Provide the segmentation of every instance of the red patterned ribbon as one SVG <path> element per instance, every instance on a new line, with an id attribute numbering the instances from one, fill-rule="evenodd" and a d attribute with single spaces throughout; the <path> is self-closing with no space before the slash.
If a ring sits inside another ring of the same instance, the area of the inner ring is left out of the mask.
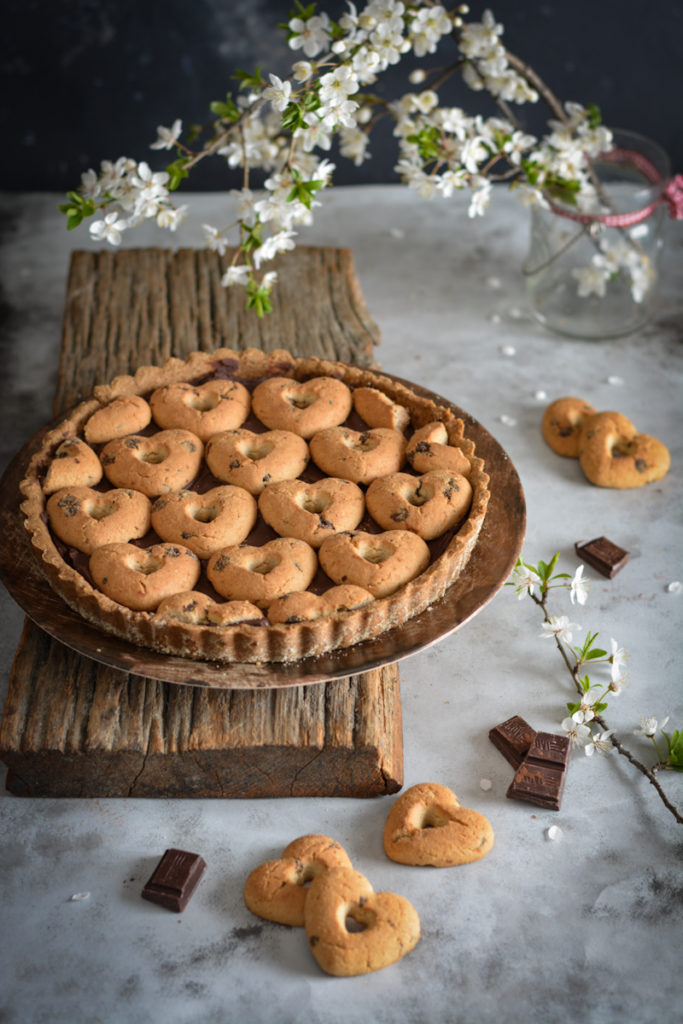
<path id="1" fill-rule="evenodd" d="M 584 214 L 572 212 L 551 204 L 550 208 L 556 214 L 583 224 L 598 222 L 609 227 L 630 227 L 647 219 L 662 202 L 667 204 L 670 216 L 674 219 L 683 219 L 683 175 L 677 174 L 669 180 L 656 200 L 647 206 L 638 210 L 620 214 Z M 654 164 L 639 152 L 621 148 L 617 148 L 602 154 L 599 159 L 610 162 L 628 162 L 637 168 L 651 184 L 661 184 L 662 178 Z"/>

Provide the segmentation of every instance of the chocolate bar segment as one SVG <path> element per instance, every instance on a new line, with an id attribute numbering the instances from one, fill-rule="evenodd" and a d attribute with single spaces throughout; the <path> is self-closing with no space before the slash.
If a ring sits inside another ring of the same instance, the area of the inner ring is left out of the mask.
<path id="1" fill-rule="evenodd" d="M 565 783 L 566 771 L 546 765 L 533 765 L 525 761 L 518 769 L 505 795 L 509 798 L 531 803 L 552 810 L 559 811 Z"/>
<path id="2" fill-rule="evenodd" d="M 515 715 L 489 731 L 489 738 L 493 744 L 513 767 L 518 768 L 526 755 L 536 735 L 535 731 L 522 717 Z"/>
<path id="3" fill-rule="evenodd" d="M 552 810 L 559 810 L 564 789 L 570 753 L 570 742 L 568 737 L 542 732 L 537 732 L 532 742 L 526 757 L 516 772 L 513 780 L 506 794 L 508 798 L 524 801 Z"/>
<path id="4" fill-rule="evenodd" d="M 576 555 L 606 577 L 611 578 L 625 566 L 629 559 L 630 553 L 609 540 L 603 536 L 587 542 L 576 542 L 575 547 Z"/>
<path id="5" fill-rule="evenodd" d="M 167 849 L 142 891 L 142 897 L 179 914 L 185 909 L 199 882 L 206 869 L 206 864 L 201 856 L 176 849 Z"/>

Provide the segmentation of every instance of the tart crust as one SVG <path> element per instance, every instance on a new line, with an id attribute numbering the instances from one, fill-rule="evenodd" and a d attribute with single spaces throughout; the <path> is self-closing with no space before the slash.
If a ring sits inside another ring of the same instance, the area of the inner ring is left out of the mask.
<path id="1" fill-rule="evenodd" d="M 314 358 L 296 358 L 284 350 L 272 351 L 219 349 L 211 353 L 194 352 L 185 360 L 172 358 L 161 366 L 141 366 L 133 376 L 121 376 L 94 388 L 93 397 L 78 405 L 58 426 L 47 433 L 20 486 L 23 498 L 21 507 L 33 549 L 51 586 L 71 608 L 96 627 L 126 640 L 171 655 L 200 660 L 256 663 L 291 661 L 344 648 L 375 637 L 410 620 L 439 599 L 463 571 L 477 542 L 489 501 L 488 479 L 483 460 L 476 456 L 473 442 L 465 436 L 464 425 L 449 409 L 419 395 L 401 383 L 372 370 Z M 248 622 L 227 626 L 185 623 L 153 612 L 136 612 L 108 598 L 62 557 L 48 525 L 42 481 L 57 446 L 66 439 L 83 436 L 84 425 L 91 415 L 116 398 L 128 395 L 147 396 L 158 387 L 177 382 L 196 382 L 215 375 L 229 376 L 249 385 L 272 376 L 288 376 L 300 381 L 321 376 L 337 377 L 351 388 L 373 387 L 409 411 L 413 431 L 439 420 L 447 429 L 449 444 L 458 447 L 469 460 L 472 501 L 466 519 L 426 570 L 388 596 L 311 621 L 278 623 L 265 626 Z"/>

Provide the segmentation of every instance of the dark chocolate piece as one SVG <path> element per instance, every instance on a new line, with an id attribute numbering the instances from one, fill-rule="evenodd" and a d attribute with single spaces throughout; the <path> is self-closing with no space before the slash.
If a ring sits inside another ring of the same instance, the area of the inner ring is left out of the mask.
<path id="1" fill-rule="evenodd" d="M 513 780 L 506 794 L 508 798 L 524 801 L 552 810 L 559 811 L 564 788 L 570 752 L 570 742 L 568 737 L 542 732 L 537 732 L 532 742 L 526 757 L 516 772 Z"/>
<path id="2" fill-rule="evenodd" d="M 506 797 L 534 804 L 550 810 L 559 811 L 567 772 L 548 765 L 534 765 L 525 761 L 517 770 L 514 778 L 507 791 Z"/>
<path id="3" fill-rule="evenodd" d="M 176 849 L 167 849 L 142 891 L 142 897 L 179 914 L 184 910 L 206 869 L 206 864 L 201 856 Z"/>
<path id="4" fill-rule="evenodd" d="M 576 542 L 575 551 L 579 557 L 607 578 L 611 578 L 625 566 L 630 556 L 629 552 L 604 537 L 599 537 L 587 542 Z"/>
<path id="5" fill-rule="evenodd" d="M 519 716 L 514 716 L 489 731 L 489 738 L 493 744 L 513 767 L 518 768 L 526 755 L 536 734 L 526 721 Z"/>

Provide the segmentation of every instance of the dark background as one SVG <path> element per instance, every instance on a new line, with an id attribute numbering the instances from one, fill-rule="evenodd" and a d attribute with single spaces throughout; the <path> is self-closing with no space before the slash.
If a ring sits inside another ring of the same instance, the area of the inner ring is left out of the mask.
<path id="1" fill-rule="evenodd" d="M 0 186 L 7 190 L 63 190 L 76 187 L 84 170 L 121 155 L 148 160 L 154 169 L 161 169 L 174 155 L 150 150 L 157 124 L 170 125 L 177 116 L 185 123 L 210 121 L 209 102 L 236 88 L 231 76 L 236 67 L 285 74 L 302 51 L 290 51 L 277 25 L 289 18 L 290 3 L 278 0 L 5 0 L 0 56 L 3 101 L 0 124 L 4 148 Z M 599 104 L 605 123 L 651 136 L 670 152 L 674 171 L 683 171 L 683 4 L 666 0 L 501 0 L 490 4 L 498 20 L 504 22 L 506 46 L 533 66 L 560 98 Z M 372 159 L 358 168 L 338 157 L 334 181 L 340 184 L 393 181 L 396 150 L 388 125 L 372 143 Z M 240 185 L 240 172 L 230 172 L 222 159 L 214 157 L 198 167 L 188 183 L 191 189 L 219 189 Z M 496 113 L 490 103 L 455 79 L 451 90 L 441 92 L 442 101 L 460 105 L 469 112 Z M 403 63 L 379 78 L 376 90 L 393 99 L 409 88 Z M 538 128 L 540 110 L 525 106 L 522 111 L 530 129 Z M 345 4 L 332 0 L 321 7 L 335 18 L 345 9 Z M 444 63 L 449 57 L 439 52 L 421 63 Z M 486 4 L 471 3 L 471 18 L 479 18 Z"/>

